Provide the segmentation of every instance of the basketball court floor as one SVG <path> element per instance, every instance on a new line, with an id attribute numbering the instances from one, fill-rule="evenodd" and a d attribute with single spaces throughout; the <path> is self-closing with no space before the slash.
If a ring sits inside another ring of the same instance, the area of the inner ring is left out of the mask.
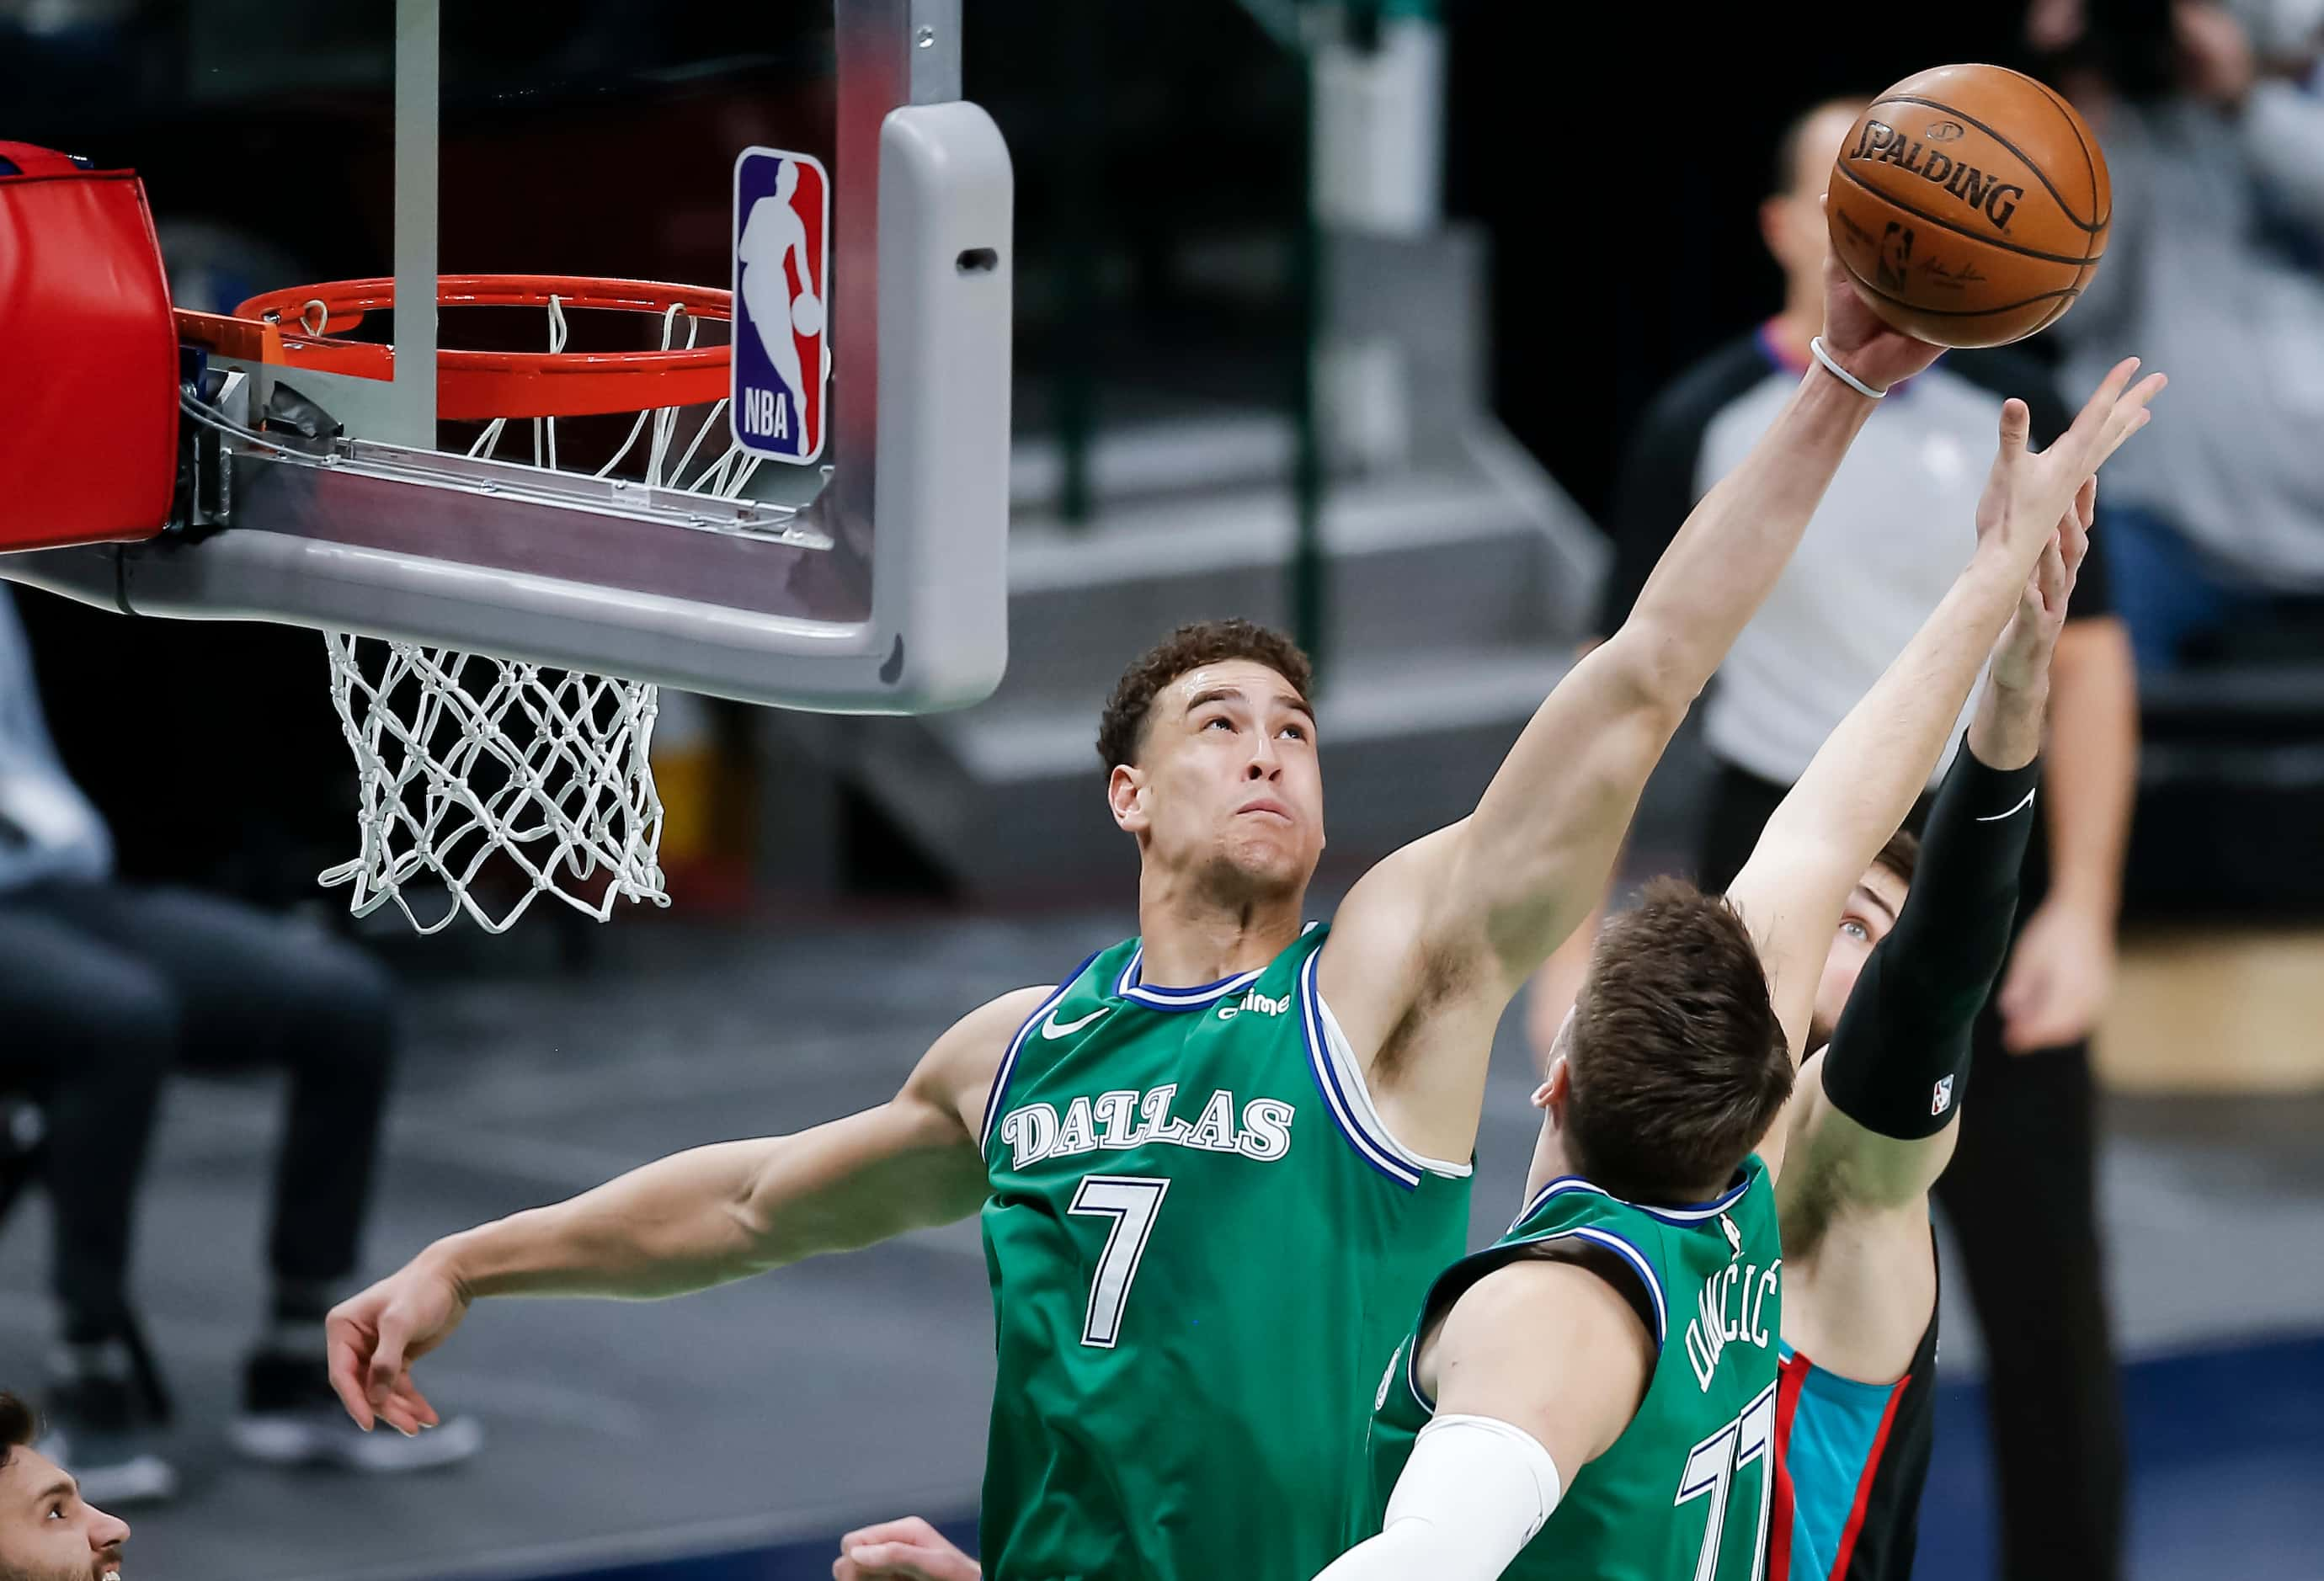
<path id="1" fill-rule="evenodd" d="M 856 1521 L 909 1512 L 963 1521 L 973 1513 L 991 1368 L 991 1310 L 975 1226 L 965 1224 L 670 1303 L 488 1302 L 420 1374 L 438 1406 L 484 1419 L 488 1451 L 466 1466 L 392 1481 L 356 1481 L 247 1467 L 222 1448 L 239 1353 L 256 1318 L 272 1095 L 260 1086 L 185 1080 L 172 1088 L 140 1224 L 136 1284 L 182 1404 L 175 1438 L 188 1487 L 178 1504 L 133 1514 L 132 1574 L 161 1581 L 470 1578 L 566 1576 L 683 1581 L 826 1576 L 836 1534 Z M 384 1273 L 438 1234 L 579 1190 L 656 1155 L 708 1140 L 798 1127 L 881 1099 L 956 1012 L 1004 985 L 1046 979 L 1133 924 L 1123 910 L 1014 918 L 908 915 L 735 933 L 673 917 L 607 930 L 585 972 L 561 970 L 546 931 L 399 947 L 410 1034 L 366 1262 Z M 2134 1431 L 2133 1575 L 2145 1581 L 2208 1570 L 2264 1581 L 2314 1576 L 2310 1487 L 2324 1459 L 2324 1158 L 2313 1143 L 2324 1099 L 2140 1099 L 2113 1103 L 2103 1184 Z M 1977 1351 L 1967 1313 L 1947 1314 L 1943 1437 L 1924 1514 L 1923 1574 L 1951 1579 L 1986 1576 L 1992 1517 L 1977 1432 Z M 48 1337 L 45 1205 L 30 1200 L 0 1229 L 0 1382 L 33 1383 Z M 1505 1028 L 1482 1133 L 1473 1234 L 1491 1236 L 1517 1197 L 1532 1135 L 1526 1056 L 1512 1023 Z"/>

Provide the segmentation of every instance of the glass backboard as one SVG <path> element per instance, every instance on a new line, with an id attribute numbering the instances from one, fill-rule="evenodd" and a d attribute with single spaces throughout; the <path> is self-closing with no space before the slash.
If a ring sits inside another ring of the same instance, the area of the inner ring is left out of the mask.
<path id="1" fill-rule="evenodd" d="M 10 67 L 5 134 L 139 172 L 149 193 L 175 303 L 198 358 L 208 489 L 197 521 L 152 541 L 0 556 L 0 574 L 140 614 L 279 620 L 586 669 L 770 704 L 848 712 L 914 712 L 970 703 L 991 691 L 1004 664 L 1012 177 L 991 118 L 960 98 L 960 0 L 841 0 L 739 6 L 669 0 L 466 5 L 405 0 L 356 5 L 115 0 L 63 8 Z M 280 443 L 284 414 L 311 416 L 314 443 Z"/>

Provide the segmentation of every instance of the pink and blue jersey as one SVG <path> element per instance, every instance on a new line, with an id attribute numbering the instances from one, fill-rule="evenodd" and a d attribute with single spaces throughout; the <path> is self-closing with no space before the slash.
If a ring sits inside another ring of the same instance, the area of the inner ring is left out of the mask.
<path id="1" fill-rule="evenodd" d="M 1917 1513 L 1932 1451 L 1938 1322 L 1933 1313 L 1908 1371 L 1893 1383 L 1875 1384 L 1846 1379 L 1820 1367 L 1787 1344 L 1782 1344 L 1776 1411 L 1777 1476 L 1769 1532 L 1767 1581 L 1904 1581 L 1911 1574 L 1917 1538 Z"/>

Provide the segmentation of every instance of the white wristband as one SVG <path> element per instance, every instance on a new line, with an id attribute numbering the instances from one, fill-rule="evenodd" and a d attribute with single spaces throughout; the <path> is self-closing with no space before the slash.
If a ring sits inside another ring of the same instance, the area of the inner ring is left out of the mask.
<path id="1" fill-rule="evenodd" d="M 1811 338 L 1810 348 L 1816 360 L 1831 373 L 1857 391 L 1871 399 L 1883 399 L 1888 391 L 1869 386 L 1845 369 L 1825 351 L 1821 336 Z"/>

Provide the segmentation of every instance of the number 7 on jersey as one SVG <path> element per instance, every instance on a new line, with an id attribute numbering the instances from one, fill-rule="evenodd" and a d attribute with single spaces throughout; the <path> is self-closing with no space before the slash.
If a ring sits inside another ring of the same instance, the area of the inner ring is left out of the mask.
<path id="1" fill-rule="evenodd" d="M 1144 1250 L 1171 1182 L 1164 1178 L 1090 1175 L 1081 1179 L 1069 1210 L 1074 1215 L 1104 1216 L 1113 1220 L 1094 1273 L 1083 1337 L 1084 1346 L 1112 1349 L 1120 1336 L 1123 1312 Z"/>

